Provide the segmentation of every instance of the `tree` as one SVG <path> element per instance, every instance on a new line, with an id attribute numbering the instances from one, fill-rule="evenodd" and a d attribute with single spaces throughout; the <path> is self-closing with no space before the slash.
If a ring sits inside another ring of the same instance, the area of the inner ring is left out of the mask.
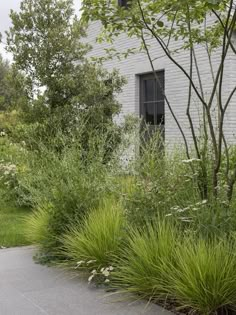
<path id="1" fill-rule="evenodd" d="M 120 105 L 115 98 L 115 94 L 120 91 L 124 81 L 117 72 L 108 73 L 98 65 L 87 61 L 86 56 L 89 46 L 80 42 L 85 33 L 73 12 L 73 0 L 22 0 L 19 13 L 11 11 L 12 26 L 7 34 L 7 48 L 13 55 L 15 68 L 24 73 L 28 86 L 28 94 L 31 100 L 28 104 L 28 108 L 25 112 L 24 121 L 29 125 L 29 140 L 32 141 L 32 133 L 35 137 L 35 145 L 39 140 L 49 141 L 49 145 L 56 142 L 56 149 L 60 146 L 54 139 L 59 131 L 72 138 L 83 116 L 85 125 L 83 137 L 85 146 L 88 137 L 93 129 L 98 134 L 110 128 L 113 124 L 113 116 L 119 113 Z"/>
<path id="2" fill-rule="evenodd" d="M 22 106 L 27 100 L 25 89 L 25 83 L 23 75 L 18 72 L 14 67 L 10 65 L 8 61 L 4 60 L 0 55 L 0 111 L 10 110 L 18 108 Z"/>
<path id="3" fill-rule="evenodd" d="M 12 20 L 12 26 L 7 34 L 7 48 L 13 55 L 15 66 L 25 73 L 30 89 L 31 97 L 45 89 L 48 100 L 48 104 L 51 108 L 59 106 L 64 103 L 69 96 L 70 91 L 68 91 L 71 78 L 67 76 L 75 71 L 76 63 L 83 61 L 85 55 L 89 46 L 81 44 L 79 40 L 84 34 L 74 13 L 72 0 L 22 0 L 19 13 L 11 11 L 10 16 Z"/>
<path id="4" fill-rule="evenodd" d="M 0 55 L 0 110 L 2 110 L 6 108 L 5 100 L 6 94 L 6 77 L 10 70 L 9 64 L 5 61 L 4 61 L 2 57 Z"/>
<path id="5" fill-rule="evenodd" d="M 158 57 L 153 54 L 148 43 L 150 39 L 154 39 L 156 43 L 163 51 L 166 56 L 184 75 L 187 83 L 185 87 L 188 94 L 188 101 L 186 105 L 186 116 L 188 120 L 191 133 L 191 141 L 188 141 L 184 130 L 177 118 L 166 93 L 162 89 L 166 103 L 182 136 L 185 147 L 187 157 L 189 161 L 197 159 L 199 163 L 199 168 L 193 163 L 189 163 L 194 174 L 198 173 L 197 179 L 200 193 L 203 199 L 210 198 L 211 190 L 215 199 L 219 197 L 219 183 L 223 175 L 223 181 L 226 187 L 226 193 L 229 203 L 232 198 L 233 190 L 236 180 L 236 165 L 233 158 L 233 151 L 227 142 L 224 133 L 225 116 L 236 90 L 235 86 L 231 89 L 226 100 L 222 97 L 225 86 L 224 79 L 226 58 L 230 55 L 235 61 L 236 51 L 232 38 L 235 29 L 236 15 L 236 3 L 232 0 L 206 0 L 202 1 L 188 0 L 176 0 L 172 1 L 166 0 L 157 1 L 147 0 L 136 0 L 128 1 L 126 6 L 119 7 L 115 1 L 108 2 L 105 0 L 83 0 L 83 20 L 86 25 L 91 20 L 101 20 L 103 27 L 102 38 L 109 38 L 111 43 L 120 33 L 126 33 L 128 37 L 137 37 L 140 42 L 140 50 L 145 51 L 155 76 L 154 60 Z M 195 50 L 198 45 L 205 47 L 212 76 L 212 84 L 209 98 L 206 97 L 201 74 L 199 70 L 199 61 Z M 198 130 L 199 126 L 194 124 L 191 112 L 195 96 L 202 108 L 202 117 L 204 133 L 203 139 L 199 137 Z M 188 51 L 189 59 L 189 69 L 185 68 L 178 57 L 184 51 Z M 215 51 L 219 52 L 219 62 L 215 65 L 211 59 Z M 178 51 L 171 50 L 171 45 L 174 41 L 178 41 Z M 213 109 L 218 109 L 217 122 L 214 118 Z M 210 15 L 213 23 L 208 24 L 207 20 Z M 210 161 L 211 166 L 209 171 L 206 160 Z"/>

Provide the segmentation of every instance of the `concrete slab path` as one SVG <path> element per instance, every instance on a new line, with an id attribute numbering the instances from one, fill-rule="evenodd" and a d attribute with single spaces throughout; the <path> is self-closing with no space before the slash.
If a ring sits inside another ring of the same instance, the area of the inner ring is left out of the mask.
<path id="1" fill-rule="evenodd" d="M 100 289 L 92 288 L 85 282 L 76 278 L 72 279 L 64 272 L 55 268 L 43 266 L 34 263 L 32 258 L 35 250 L 33 247 L 25 247 L 21 248 L 5 249 L 0 250 L 0 315 L 75 315 L 171 315 L 168 311 L 164 310 L 156 305 L 150 305 L 147 307 L 144 302 L 117 302 L 115 297 L 108 297 L 104 291 Z"/>

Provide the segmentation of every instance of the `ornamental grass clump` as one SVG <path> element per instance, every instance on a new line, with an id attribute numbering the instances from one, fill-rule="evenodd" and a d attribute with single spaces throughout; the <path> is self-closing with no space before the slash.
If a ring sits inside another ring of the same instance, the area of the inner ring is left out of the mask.
<path id="1" fill-rule="evenodd" d="M 136 229 L 132 231 L 128 240 L 128 244 L 117 259 L 117 269 L 113 276 L 113 282 L 116 288 L 120 288 L 119 291 L 123 291 L 134 294 L 138 299 L 141 298 L 161 304 L 185 312 L 196 312 L 199 314 L 208 314 L 219 313 L 223 314 L 236 309 L 236 244 L 234 239 L 228 237 L 202 238 L 198 235 L 181 230 L 181 225 L 177 226 L 166 220 L 160 219 L 151 223 L 147 223 L 146 228 L 141 230 Z"/>
<path id="2" fill-rule="evenodd" d="M 170 269 L 168 274 L 169 288 L 170 294 L 175 297 L 177 303 L 183 308 L 188 308 L 203 314 L 212 314 L 218 312 L 223 313 L 236 308 L 236 246 L 235 241 L 224 239 L 220 240 L 216 238 L 211 240 L 197 239 L 194 237 L 186 237 L 175 249 L 174 253 L 176 261 L 176 265 L 170 264 Z"/>
<path id="3" fill-rule="evenodd" d="M 167 296 L 169 295 L 167 274 L 172 271 L 168 269 L 170 261 L 171 262 L 175 263 L 174 250 L 178 241 L 178 232 L 176 227 L 171 223 L 166 220 L 164 221 L 154 220 L 153 223 L 148 223 L 144 229 L 138 230 L 133 230 L 130 235 L 127 247 L 122 252 L 121 258 L 117 257 L 119 269 L 114 273 L 114 286 L 133 294 L 137 295 L 141 298 L 158 302 L 166 300 Z"/>
<path id="4" fill-rule="evenodd" d="M 62 253 L 67 258 L 67 262 L 70 266 L 74 266 L 77 270 L 82 270 L 95 275 L 102 274 L 105 276 L 109 276 L 107 271 L 112 271 L 113 269 L 112 265 L 114 261 L 114 255 L 119 253 L 122 246 L 125 234 L 125 221 L 124 212 L 119 203 L 111 198 L 102 202 L 99 208 L 92 211 L 86 216 L 84 220 L 74 224 L 72 229 L 64 236 L 62 242 L 63 242 Z"/>
<path id="5" fill-rule="evenodd" d="M 35 244 L 39 245 L 43 249 L 50 249 L 53 242 L 54 243 L 55 242 L 52 234 L 49 228 L 50 216 L 50 208 L 48 205 L 43 207 L 39 208 L 29 215 L 25 221 L 25 236 L 28 241 Z"/>

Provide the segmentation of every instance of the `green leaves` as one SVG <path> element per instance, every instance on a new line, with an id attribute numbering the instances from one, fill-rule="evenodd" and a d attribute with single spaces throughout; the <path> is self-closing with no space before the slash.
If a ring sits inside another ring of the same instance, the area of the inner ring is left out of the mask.
<path id="1" fill-rule="evenodd" d="M 14 109 L 25 104 L 26 100 L 25 81 L 25 80 L 24 76 L 5 60 L 2 59 L 1 54 L 0 56 L 0 111 L 5 110 Z"/>
<path id="2" fill-rule="evenodd" d="M 198 44 L 206 44 L 205 29 L 197 26 L 202 25 L 207 15 L 211 15 L 213 9 L 218 11 L 223 14 L 227 9 L 228 0 L 221 1 L 217 0 L 206 0 L 202 1 L 190 0 L 175 0 L 171 1 L 167 0 L 154 1 L 150 0 L 133 0 L 128 9 L 123 10 L 113 1 L 108 4 L 105 0 L 100 1 L 94 0 L 83 0 L 83 21 L 93 21 L 100 20 L 107 32 L 105 39 L 109 38 L 110 41 L 120 34 L 125 33 L 129 37 L 135 36 L 140 39 L 142 32 L 150 37 L 157 35 L 163 42 L 171 40 L 182 40 L 183 44 L 181 49 L 189 49 L 190 42 Z M 213 47 L 219 44 L 219 35 L 212 28 L 212 26 L 206 25 L 206 32 L 211 26 L 212 37 L 210 42 L 213 43 Z M 217 28 L 220 23 L 213 25 Z M 193 31 L 189 31 L 189 25 Z"/>
<path id="3" fill-rule="evenodd" d="M 159 27 L 164 27 L 164 22 L 159 20 L 158 19 L 157 24 Z"/>
<path id="4" fill-rule="evenodd" d="M 34 0 L 23 0 L 21 4 L 21 9 L 19 13 L 12 11 L 10 15 L 13 25 L 7 33 L 8 50 L 12 52 L 16 66 L 20 70 L 24 71 L 26 76 L 34 90 L 31 92 L 36 92 L 43 87 L 48 93 L 48 102 L 50 107 L 54 107 L 60 105 L 60 101 L 64 99 L 63 95 L 66 88 L 64 79 L 67 74 L 72 72 L 75 67 L 75 62 L 83 59 L 89 47 L 80 43 L 79 40 L 84 34 L 84 33 L 78 21 L 74 15 L 73 4 L 73 0 L 42 0 L 38 1 Z"/>

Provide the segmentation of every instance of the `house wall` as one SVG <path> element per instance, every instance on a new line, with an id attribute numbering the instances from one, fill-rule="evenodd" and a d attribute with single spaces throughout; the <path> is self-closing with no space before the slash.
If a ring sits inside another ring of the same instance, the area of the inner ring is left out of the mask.
<path id="1" fill-rule="evenodd" d="M 174 112 L 183 128 L 187 138 L 191 141 L 189 125 L 186 114 L 186 108 L 188 100 L 188 81 L 185 76 L 164 54 L 161 48 L 153 38 L 148 40 L 151 47 L 151 56 L 157 58 L 154 63 L 155 70 L 165 70 L 165 91 Z M 114 59 L 105 61 L 103 64 L 106 69 L 111 70 L 115 68 L 127 79 L 127 83 L 124 87 L 122 93 L 117 96 L 122 105 L 121 120 L 124 115 L 131 114 L 139 115 L 139 75 L 152 71 L 149 61 L 145 53 L 140 52 L 130 56 L 122 60 Z M 105 49 L 113 46 L 120 52 L 125 51 L 129 48 L 140 47 L 140 42 L 135 38 L 128 38 L 124 33 L 118 37 L 113 45 L 103 42 L 102 44 L 95 42 L 100 30 L 100 22 L 94 22 L 89 25 L 85 41 L 92 45 L 93 49 L 88 56 L 101 57 L 106 55 Z M 212 87 L 212 76 L 206 51 L 204 48 L 199 46 L 195 48 L 197 57 L 206 99 L 209 99 L 210 92 Z M 165 104 L 165 139 L 168 145 L 173 146 L 181 142 L 182 138 L 177 126 L 168 108 L 167 104 Z M 236 59 L 231 51 L 226 61 L 224 80 L 223 98 L 226 99 L 231 90 L 236 84 Z M 225 131 L 227 139 L 231 142 L 235 142 L 236 124 L 236 95 L 232 100 L 226 118 Z M 193 94 L 193 101 L 191 107 L 191 112 L 193 116 L 195 126 L 200 129 L 201 109 L 197 96 Z M 175 56 L 184 68 L 189 72 L 189 52 L 185 51 Z M 219 63 L 221 55 L 221 48 L 212 57 L 213 65 L 214 69 Z M 181 44 L 178 42 L 172 42 L 170 48 L 176 48 Z M 195 70 L 194 76 L 194 80 L 199 88 L 196 72 Z M 217 110 L 213 105 L 213 116 L 217 117 Z"/>

